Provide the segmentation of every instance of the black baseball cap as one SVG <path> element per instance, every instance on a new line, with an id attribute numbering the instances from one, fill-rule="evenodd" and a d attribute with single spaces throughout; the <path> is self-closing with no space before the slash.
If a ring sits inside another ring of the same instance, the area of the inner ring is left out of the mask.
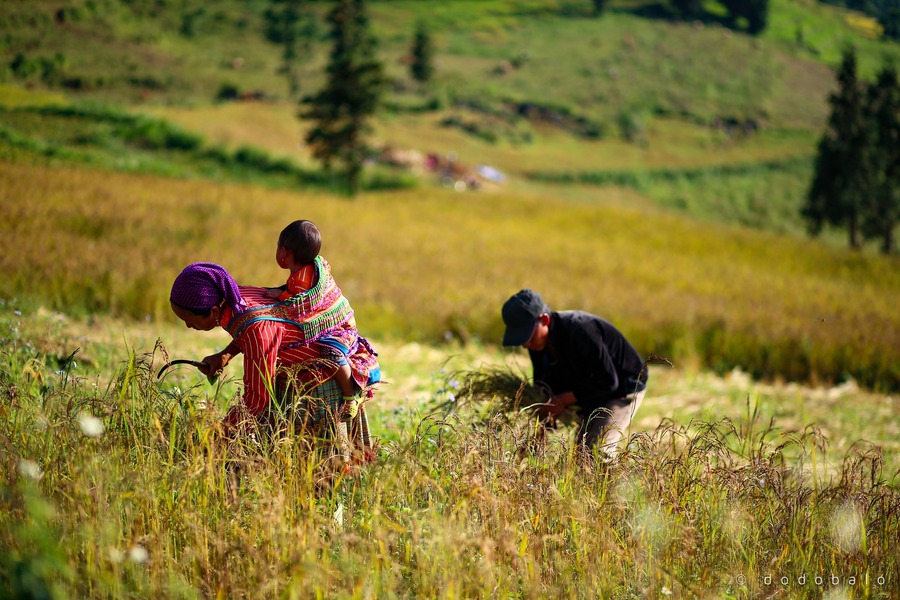
<path id="1" fill-rule="evenodd" d="M 539 316 L 549 310 L 538 293 L 530 289 L 522 289 L 506 301 L 502 308 L 502 317 L 506 327 L 502 342 L 504 346 L 520 346 L 524 344 L 530 339 Z"/>

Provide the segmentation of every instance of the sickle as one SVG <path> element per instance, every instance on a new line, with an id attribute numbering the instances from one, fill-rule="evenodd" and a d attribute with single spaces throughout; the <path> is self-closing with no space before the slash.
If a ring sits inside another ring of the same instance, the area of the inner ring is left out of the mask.
<path id="1" fill-rule="evenodd" d="M 158 373 L 157 378 L 161 378 L 167 369 L 175 365 L 182 364 L 186 364 L 191 365 L 198 368 L 198 369 L 207 364 L 207 363 L 192 360 L 184 359 L 177 359 L 167 363 L 162 367 Z"/>

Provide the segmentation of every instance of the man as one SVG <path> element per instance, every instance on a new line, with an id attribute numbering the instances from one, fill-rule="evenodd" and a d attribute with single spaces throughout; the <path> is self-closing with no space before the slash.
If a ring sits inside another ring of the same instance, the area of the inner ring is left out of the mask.
<path id="1" fill-rule="evenodd" d="M 511 297 L 502 307 L 502 317 L 506 327 L 503 346 L 522 346 L 529 350 L 535 384 L 547 386 L 551 394 L 548 403 L 540 408 L 540 415 L 551 421 L 570 406 L 578 407 L 581 420 L 576 442 L 589 450 L 598 444 L 610 459 L 615 456 L 617 445 L 630 423 L 645 394 L 647 375 L 643 359 L 618 329 L 605 320 L 583 311 L 551 311 L 536 291 L 523 289 Z"/>

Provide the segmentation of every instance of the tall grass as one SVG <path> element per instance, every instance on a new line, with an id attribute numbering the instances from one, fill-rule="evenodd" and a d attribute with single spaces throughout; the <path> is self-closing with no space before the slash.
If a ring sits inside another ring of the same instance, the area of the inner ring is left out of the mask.
<path id="1" fill-rule="evenodd" d="M 216 436 L 214 410 L 199 408 L 197 390 L 161 389 L 154 383 L 150 355 L 126 355 L 107 384 L 93 385 L 65 365 L 55 373 L 7 345 L 2 353 L 0 423 L 0 584 L 13 597 L 27 593 L 49 597 L 444 597 L 566 597 L 685 596 L 754 597 L 781 594 L 807 598 L 832 593 L 888 598 L 900 590 L 895 546 L 900 527 L 900 494 L 885 482 L 880 453 L 874 447 L 854 446 L 831 476 L 823 464 L 828 444 L 814 429 L 789 435 L 749 410 L 746 417 L 684 426 L 668 423 L 632 439 L 616 463 L 605 466 L 580 457 L 562 436 L 528 446 L 533 424 L 525 415 L 499 415 L 466 409 L 430 416 L 381 449 L 379 460 L 362 472 L 326 483 L 321 476 L 325 465 L 301 438 L 259 435 L 257 440 L 224 445 Z"/>

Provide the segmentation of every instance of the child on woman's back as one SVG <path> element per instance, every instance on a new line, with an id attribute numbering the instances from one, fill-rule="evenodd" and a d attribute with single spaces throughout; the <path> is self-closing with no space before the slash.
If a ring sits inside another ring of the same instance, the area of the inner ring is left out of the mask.
<path id="1" fill-rule="evenodd" d="M 317 284 L 315 260 L 321 248 L 321 234 L 315 224 L 308 220 L 296 220 L 283 229 L 279 237 L 276 253 L 276 260 L 279 266 L 290 271 L 284 291 L 273 290 L 272 298 L 284 301 L 310 290 Z M 340 342 L 332 345 L 330 337 L 326 335 L 310 345 L 318 349 L 321 357 L 333 362 L 337 369 L 333 377 L 340 387 L 348 415 L 352 418 L 356 416 L 359 402 L 357 395 L 359 389 L 352 376 L 350 365 L 345 354 L 334 345 L 343 346 Z M 351 316 L 350 326 L 355 330 L 355 322 Z"/>

